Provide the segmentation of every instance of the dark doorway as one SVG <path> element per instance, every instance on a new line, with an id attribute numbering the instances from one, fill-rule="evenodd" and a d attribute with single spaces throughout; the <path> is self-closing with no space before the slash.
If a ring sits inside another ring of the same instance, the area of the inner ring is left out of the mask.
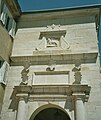
<path id="1" fill-rule="evenodd" d="M 67 115 L 69 114 L 67 114 L 63 111 L 57 108 L 49 108 L 45 109 L 41 111 L 37 114 L 33 120 L 70 120 L 70 117 Z"/>

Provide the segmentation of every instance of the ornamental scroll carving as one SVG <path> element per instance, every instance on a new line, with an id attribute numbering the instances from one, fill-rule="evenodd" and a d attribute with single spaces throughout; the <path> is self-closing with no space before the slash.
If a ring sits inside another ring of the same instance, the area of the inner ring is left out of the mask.
<path id="1" fill-rule="evenodd" d="M 78 62 L 76 65 L 75 63 L 75 67 L 71 70 L 74 72 L 74 76 L 75 80 L 73 84 L 81 84 L 82 75 L 81 72 L 81 66 Z"/>
<path id="2" fill-rule="evenodd" d="M 28 83 L 28 76 L 30 64 L 30 62 L 26 62 L 24 65 L 24 67 L 22 71 L 21 70 L 21 75 L 22 83 L 21 81 L 20 85 L 27 85 Z"/>

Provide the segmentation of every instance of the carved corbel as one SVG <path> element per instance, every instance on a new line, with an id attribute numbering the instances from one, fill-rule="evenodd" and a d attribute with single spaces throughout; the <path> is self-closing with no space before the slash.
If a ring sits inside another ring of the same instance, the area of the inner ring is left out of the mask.
<path id="1" fill-rule="evenodd" d="M 24 66 L 23 64 L 24 67 L 22 71 L 21 70 L 21 75 L 22 83 L 21 81 L 20 85 L 27 85 L 28 83 L 28 76 L 30 64 L 30 62 L 25 62 Z"/>
<path id="2" fill-rule="evenodd" d="M 54 71 L 55 70 L 56 62 L 57 61 L 51 60 L 49 62 L 48 68 L 47 66 L 46 71 Z"/>
<path id="3" fill-rule="evenodd" d="M 74 76 L 75 80 L 73 83 L 74 84 L 81 84 L 82 75 L 81 72 L 81 65 L 79 64 L 75 64 L 75 67 L 71 70 L 74 72 Z"/>

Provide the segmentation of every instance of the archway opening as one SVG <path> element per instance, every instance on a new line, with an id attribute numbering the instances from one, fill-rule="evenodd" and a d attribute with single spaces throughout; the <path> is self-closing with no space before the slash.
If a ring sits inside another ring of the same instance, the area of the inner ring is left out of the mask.
<path id="1" fill-rule="evenodd" d="M 65 113 L 65 112 L 60 109 L 56 108 L 47 108 L 43 110 L 38 113 L 33 120 L 70 120 L 70 119 L 69 115 Z"/>

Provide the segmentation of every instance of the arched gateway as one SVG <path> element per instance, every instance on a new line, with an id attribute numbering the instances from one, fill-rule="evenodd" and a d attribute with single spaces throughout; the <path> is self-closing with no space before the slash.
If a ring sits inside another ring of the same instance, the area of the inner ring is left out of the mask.
<path id="1" fill-rule="evenodd" d="M 74 85 L 33 85 L 32 87 L 30 86 L 15 86 L 14 91 L 12 96 L 12 100 L 14 100 L 15 96 L 19 103 L 18 104 L 17 116 L 17 120 L 46 120 L 73 120 L 73 117 L 74 116 L 76 119 L 77 120 L 86 120 L 85 117 L 85 100 L 87 103 L 89 92 L 90 94 L 90 87 L 87 85 L 76 85 L 72 84 Z M 36 103 L 44 103 L 45 100 L 49 101 L 47 102 L 49 103 L 44 105 L 40 107 L 38 106 L 41 104 L 39 104 L 36 106 L 37 108 L 34 107 L 35 112 L 34 110 L 33 112 L 33 107 L 30 109 L 31 111 L 29 116 L 27 116 L 28 110 L 26 107 L 30 106 L 30 102 L 33 106 L 35 100 L 39 101 Z M 73 109 L 74 113 L 71 113 L 74 115 L 72 116 L 70 114 L 70 118 L 69 116 L 65 110 L 64 107 L 64 105 L 60 107 L 61 106 L 57 106 L 60 104 L 59 102 L 60 100 L 64 101 L 66 106 L 65 108 L 70 111 L 71 110 L 70 106 L 74 103 L 75 105 Z M 51 102 L 55 104 L 57 100 L 57 103 L 58 105 L 54 105 L 49 102 L 53 99 L 56 101 Z M 40 97 L 36 95 L 41 94 Z M 26 115 L 28 118 L 26 119 Z M 73 102 L 70 102 L 71 100 Z M 69 99 L 70 101 L 68 101 Z M 30 116 L 31 114 L 31 118 Z M 70 99 L 71 98 L 73 99 Z M 42 101 L 44 102 L 41 102 Z M 62 117 L 59 117 L 60 116 Z"/>
<path id="2" fill-rule="evenodd" d="M 33 113 L 30 118 L 29 120 L 71 120 L 68 114 L 64 109 L 59 106 L 50 104 L 46 105 L 40 107 L 34 112 Z"/>

